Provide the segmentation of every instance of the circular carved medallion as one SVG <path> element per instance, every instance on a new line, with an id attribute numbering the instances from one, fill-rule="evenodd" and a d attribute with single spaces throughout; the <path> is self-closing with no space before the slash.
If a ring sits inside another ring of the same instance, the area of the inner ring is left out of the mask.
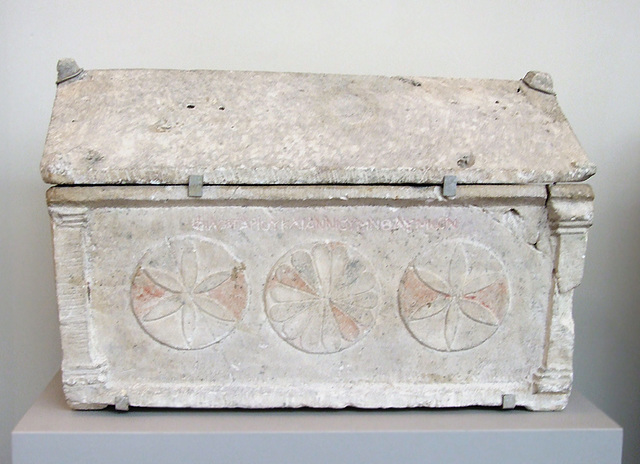
<path id="1" fill-rule="evenodd" d="M 379 285 L 368 262 L 352 248 L 338 242 L 318 243 L 294 249 L 279 259 L 269 275 L 265 289 L 265 302 L 266 314 L 277 333 L 292 346 L 309 353 L 335 353 L 351 346 L 363 338 L 375 324 L 374 310 L 378 304 Z"/>
<path id="2" fill-rule="evenodd" d="M 502 263 L 496 255 L 487 248 L 476 243 L 460 240 L 444 241 L 429 252 L 417 257 L 407 268 L 401 281 L 398 295 L 401 318 L 412 335 L 423 344 L 438 351 L 459 351 L 476 347 L 491 337 L 501 324 L 509 308 L 510 296 L 508 278 Z"/>
<path id="3" fill-rule="evenodd" d="M 140 260 L 132 281 L 131 294 L 133 311 L 142 328 L 155 340 L 172 348 L 190 350 L 204 348 L 218 342 L 233 331 L 247 303 L 247 289 L 244 273 L 244 265 L 238 261 L 219 243 L 198 236 L 184 236 L 169 239 L 148 250 Z"/>

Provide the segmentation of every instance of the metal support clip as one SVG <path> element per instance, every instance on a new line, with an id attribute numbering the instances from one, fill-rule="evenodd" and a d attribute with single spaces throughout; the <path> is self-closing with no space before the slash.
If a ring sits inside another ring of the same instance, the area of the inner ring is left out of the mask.
<path id="1" fill-rule="evenodd" d="M 502 397 L 502 409 L 514 409 L 516 406 L 516 398 L 514 394 L 504 394 Z"/>
<path id="2" fill-rule="evenodd" d="M 203 175 L 190 175 L 188 181 L 188 197 L 202 197 L 203 193 Z"/>
<path id="3" fill-rule="evenodd" d="M 129 409 L 129 399 L 127 395 L 125 394 L 126 395 L 121 395 L 116 397 L 114 403 L 115 409 L 118 411 L 128 411 Z"/>
<path id="4" fill-rule="evenodd" d="M 455 197 L 457 188 L 457 177 L 454 175 L 448 175 L 444 177 L 443 181 L 442 194 L 445 197 Z"/>

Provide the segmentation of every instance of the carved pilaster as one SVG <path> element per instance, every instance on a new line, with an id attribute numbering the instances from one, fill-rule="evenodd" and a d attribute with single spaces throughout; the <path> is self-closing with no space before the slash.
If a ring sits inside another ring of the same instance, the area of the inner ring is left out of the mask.
<path id="1" fill-rule="evenodd" d="M 574 326 L 572 314 L 573 291 L 580 283 L 583 277 L 584 263 L 587 241 L 587 230 L 591 226 L 593 217 L 593 191 L 589 185 L 581 184 L 559 184 L 550 187 L 547 206 L 552 237 L 553 250 L 555 251 L 553 278 L 554 287 L 547 322 L 545 350 L 543 364 L 535 376 L 535 385 L 537 393 L 567 393 L 571 390 L 574 340 Z"/>
<path id="2" fill-rule="evenodd" d="M 86 231 L 88 210 L 84 207 L 50 206 L 49 210 L 52 220 L 55 268 L 56 276 L 56 287 L 63 352 L 62 368 L 64 385 L 66 390 L 77 385 L 93 385 L 98 387 L 105 382 L 105 366 L 93 352 L 91 340 L 90 301 L 90 291 L 85 272 L 86 258 Z M 70 398 L 71 402 L 83 403 L 82 398 Z"/>

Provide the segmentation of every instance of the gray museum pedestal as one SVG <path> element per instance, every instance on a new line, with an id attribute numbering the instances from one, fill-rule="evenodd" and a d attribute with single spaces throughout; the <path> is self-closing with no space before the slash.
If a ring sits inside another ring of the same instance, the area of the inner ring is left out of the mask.
<path id="1" fill-rule="evenodd" d="M 567 408 L 561 412 L 532 412 L 521 410 L 504 411 L 484 408 L 389 410 L 197 410 L 135 409 L 123 414 L 110 409 L 99 411 L 71 411 L 65 404 L 58 374 L 18 424 L 12 434 L 13 464 L 134 463 L 221 463 L 279 463 L 432 463 L 575 463 L 621 463 L 622 428 L 580 394 L 573 393 Z"/>

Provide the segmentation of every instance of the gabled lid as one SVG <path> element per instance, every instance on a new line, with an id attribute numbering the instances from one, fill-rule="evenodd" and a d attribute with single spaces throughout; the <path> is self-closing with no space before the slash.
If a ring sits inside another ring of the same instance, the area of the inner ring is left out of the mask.
<path id="1" fill-rule="evenodd" d="M 41 168 L 44 181 L 54 184 L 186 184 L 190 175 L 204 175 L 204 184 L 440 184 L 445 176 L 457 176 L 458 183 L 498 183 L 511 184 L 583 181 L 595 172 L 557 104 L 549 76 L 543 73 L 530 73 L 521 81 L 363 76 L 258 72 L 153 70 L 107 70 L 83 71 L 71 61 L 63 61 Z"/>

